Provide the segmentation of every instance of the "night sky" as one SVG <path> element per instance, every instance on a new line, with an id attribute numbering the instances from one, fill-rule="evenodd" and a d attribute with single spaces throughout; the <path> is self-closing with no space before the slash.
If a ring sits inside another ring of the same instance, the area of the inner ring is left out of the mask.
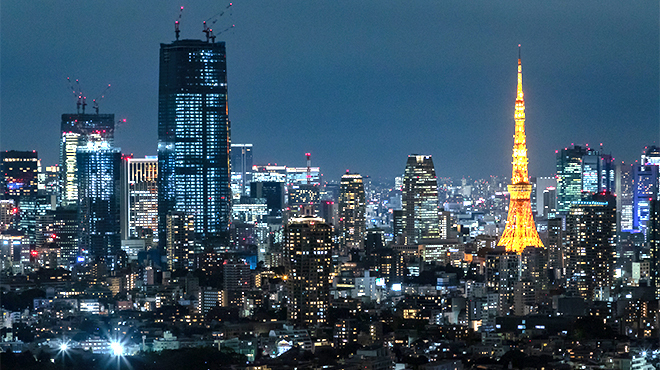
<path id="1" fill-rule="evenodd" d="M 555 150 L 574 144 L 602 145 L 618 160 L 636 161 L 644 146 L 660 142 L 659 113 L 659 4 L 658 0 L 624 1 L 247 1 L 238 0 L 213 26 L 217 32 L 235 23 L 236 27 L 216 38 L 227 43 L 230 120 L 232 124 L 232 143 L 253 143 L 255 162 L 305 166 L 304 152 L 311 152 L 313 165 L 320 165 L 326 180 L 337 180 L 346 169 L 379 178 L 391 178 L 402 173 L 408 153 L 433 154 L 437 176 L 463 177 L 510 176 L 518 43 L 522 44 L 530 176 L 547 176 L 555 174 Z M 37 150 L 47 166 L 58 162 L 60 114 L 75 112 L 75 100 L 65 79 L 79 79 L 90 103 L 110 83 L 112 88 L 100 105 L 100 113 L 115 113 L 118 119 L 128 119 L 116 132 L 116 145 L 137 156 L 156 155 L 159 46 L 174 41 L 174 22 L 182 5 L 181 38 L 203 38 L 202 21 L 225 9 L 229 1 L 44 1 L 2 0 L 0 7 L 0 93 L 0 149 Z"/>

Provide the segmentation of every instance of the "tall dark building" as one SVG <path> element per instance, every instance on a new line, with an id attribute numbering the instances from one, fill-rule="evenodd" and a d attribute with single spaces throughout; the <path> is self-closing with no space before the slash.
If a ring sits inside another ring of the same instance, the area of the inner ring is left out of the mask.
<path id="1" fill-rule="evenodd" d="M 79 250 L 93 262 L 102 262 L 110 270 L 116 268 L 118 261 L 117 257 L 121 247 L 120 222 L 120 176 L 121 154 L 119 149 L 110 147 L 107 142 L 102 141 L 94 143 L 90 142 L 84 147 L 77 149 L 78 183 L 78 215 L 79 225 L 78 236 Z"/>
<path id="2" fill-rule="evenodd" d="M 263 182 L 252 182 L 250 185 L 250 193 L 252 198 L 265 198 L 269 216 L 281 216 L 284 205 L 284 182 L 266 181 Z"/>
<path id="3" fill-rule="evenodd" d="M 366 228 L 365 215 L 366 209 L 365 196 L 365 192 L 362 175 L 356 174 L 350 174 L 348 173 L 342 176 L 340 188 L 339 203 L 339 244 L 340 249 L 343 253 L 347 253 L 351 249 L 363 249 Z"/>
<path id="4" fill-rule="evenodd" d="M 573 293 L 589 300 L 603 300 L 608 297 L 614 282 L 614 266 L 616 250 L 616 198 L 608 193 L 594 195 L 588 200 L 575 202 L 571 204 L 566 220 L 566 253 L 564 257 L 569 290 Z"/>
<path id="5" fill-rule="evenodd" d="M 321 325 L 326 324 L 330 300 L 330 285 L 332 238 L 332 227 L 326 224 L 323 219 L 311 217 L 292 218 L 284 230 L 285 258 L 285 265 L 288 275 L 286 282 L 288 301 L 287 311 L 289 321 L 302 326 Z"/>
<path id="6" fill-rule="evenodd" d="M 225 42 L 216 43 L 197 40 L 178 40 L 168 44 L 161 44 L 160 53 L 158 139 L 158 204 L 160 245 L 164 247 L 166 228 L 166 216 L 171 210 L 194 216 L 195 228 L 195 237 L 208 246 L 218 246 L 227 242 L 231 215 L 230 160 L 230 127 L 227 108 L 227 83 Z"/>
<path id="7" fill-rule="evenodd" d="M 407 161 L 404 174 L 403 195 L 403 219 L 405 242 L 406 245 L 412 245 L 417 244 L 422 238 L 438 238 L 440 235 L 440 228 L 437 179 L 431 155 L 409 155 Z"/>
<path id="8" fill-rule="evenodd" d="M 251 173 L 252 171 L 252 144 L 231 144 L 231 167 L 232 185 L 235 185 L 234 192 L 242 195 L 246 195 L 246 190 L 249 190 L 250 183 L 252 179 Z"/>
<path id="9" fill-rule="evenodd" d="M 650 249 L 651 258 L 650 275 L 651 285 L 654 287 L 656 299 L 660 299 L 660 201 L 653 199 L 650 203 L 650 211 L 648 225 L 647 238 Z"/>

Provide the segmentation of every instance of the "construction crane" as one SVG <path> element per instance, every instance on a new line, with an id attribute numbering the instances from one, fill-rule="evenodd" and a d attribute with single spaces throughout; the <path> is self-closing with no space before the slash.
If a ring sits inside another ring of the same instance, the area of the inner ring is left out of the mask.
<path id="1" fill-rule="evenodd" d="M 212 26 L 225 14 L 226 10 L 232 7 L 233 3 L 229 3 L 225 9 L 217 13 L 209 18 L 203 22 L 203 31 L 206 35 L 206 41 L 209 42 L 214 43 L 217 35 L 213 35 L 213 29 L 207 25 L 207 22 L 213 20 L 210 24 Z M 229 27 L 217 34 L 220 34 L 226 31 L 235 27 L 235 25 L 233 25 Z"/>
<path id="2" fill-rule="evenodd" d="M 78 79 L 75 80 L 76 84 L 76 87 L 74 87 L 72 82 L 70 78 L 68 77 L 67 76 L 67 80 L 69 87 L 72 91 L 74 95 L 77 99 L 76 108 L 77 106 L 77 113 L 79 114 L 82 106 L 82 113 L 84 114 L 86 104 L 86 98 L 83 94 L 81 90 L 80 84 Z"/>
<path id="3" fill-rule="evenodd" d="M 99 114 L 99 107 L 98 102 L 105 97 L 106 92 L 110 89 L 111 85 L 112 84 L 108 84 L 108 85 L 102 93 L 97 98 L 93 99 L 93 107 L 95 111 L 96 114 Z"/>
<path id="4" fill-rule="evenodd" d="M 184 7 L 182 6 L 181 6 L 178 18 L 175 22 L 175 32 L 176 40 L 179 40 L 180 33 L 179 24 L 180 26 L 180 21 Z"/>

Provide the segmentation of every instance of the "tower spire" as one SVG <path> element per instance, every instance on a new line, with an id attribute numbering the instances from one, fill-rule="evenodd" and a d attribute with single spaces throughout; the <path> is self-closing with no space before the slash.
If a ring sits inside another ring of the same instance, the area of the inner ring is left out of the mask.
<path id="1" fill-rule="evenodd" d="M 506 226 L 498 245 L 506 247 L 507 251 L 522 252 L 527 246 L 544 247 L 538 235 L 531 212 L 531 203 L 530 198 L 532 187 L 528 180 L 528 164 L 525 129 L 525 115 L 524 96 L 522 88 L 522 68 L 519 45 L 517 92 L 514 117 L 515 123 L 514 144 L 512 158 L 512 176 L 511 183 L 508 187 L 510 198 L 509 211 Z"/>

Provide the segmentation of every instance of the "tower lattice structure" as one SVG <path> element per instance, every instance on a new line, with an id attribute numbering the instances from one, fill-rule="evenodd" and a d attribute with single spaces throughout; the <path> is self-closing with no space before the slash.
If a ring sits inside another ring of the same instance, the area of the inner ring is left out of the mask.
<path id="1" fill-rule="evenodd" d="M 528 180 L 528 164 L 525 129 L 525 112 L 524 97 L 522 87 L 522 69 L 521 60 L 519 55 L 518 66 L 517 96 L 515 106 L 515 125 L 514 144 L 512 158 L 512 180 L 508 188 L 510 195 L 509 211 L 505 229 L 499 241 L 497 246 L 505 246 L 507 251 L 521 253 L 527 246 L 538 247 L 544 247 L 539 237 L 531 211 L 531 203 L 530 198 L 532 187 Z"/>

